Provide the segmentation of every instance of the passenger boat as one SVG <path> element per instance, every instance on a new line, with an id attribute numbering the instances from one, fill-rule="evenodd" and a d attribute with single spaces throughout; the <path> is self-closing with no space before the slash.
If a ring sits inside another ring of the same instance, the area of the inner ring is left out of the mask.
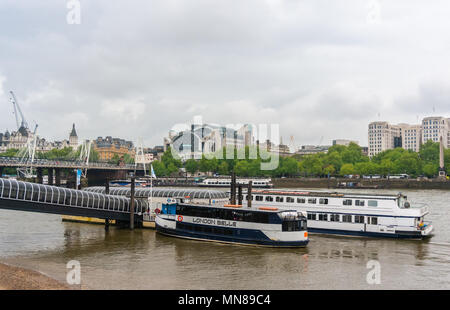
<path id="1" fill-rule="evenodd" d="M 130 187 L 131 185 L 131 180 L 112 180 L 114 181 L 110 181 L 109 184 L 111 186 L 117 186 Z M 135 180 L 135 186 L 138 187 L 145 187 L 150 186 L 149 182 L 145 180 Z"/>
<path id="2" fill-rule="evenodd" d="M 429 206 L 409 202 L 406 196 L 400 193 L 396 195 L 325 192 L 296 191 L 254 190 L 252 194 L 252 204 L 261 206 L 268 205 L 300 212 L 307 212 L 308 226 L 308 232 L 315 233 L 362 236 L 377 237 L 408 238 L 420 239 L 432 236 L 433 228 L 431 222 L 426 222 L 424 218 L 429 212 Z M 248 196 L 244 195 L 244 201 L 248 202 Z"/>
<path id="3" fill-rule="evenodd" d="M 270 207 L 244 208 L 240 205 L 229 205 L 217 206 L 177 203 L 173 204 L 164 204 L 156 217 L 156 232 L 170 236 L 197 240 L 212 241 L 245 245 L 255 245 L 273 247 L 305 247 L 308 243 L 308 238 L 306 214 L 302 212 L 292 211 L 285 211 Z"/>
<path id="4" fill-rule="evenodd" d="M 257 178 L 251 179 L 245 178 L 247 179 L 237 179 L 236 182 L 237 185 L 248 185 L 251 180 L 252 182 L 252 186 L 255 188 L 271 188 L 274 186 L 273 185 L 270 178 L 266 179 Z M 231 178 L 208 178 L 197 184 L 199 185 L 197 186 L 210 187 L 230 187 L 231 183 Z"/>

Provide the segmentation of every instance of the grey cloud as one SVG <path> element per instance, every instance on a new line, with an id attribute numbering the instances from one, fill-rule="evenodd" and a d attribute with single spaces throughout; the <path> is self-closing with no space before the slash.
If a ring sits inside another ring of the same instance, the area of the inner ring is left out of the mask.
<path id="1" fill-rule="evenodd" d="M 218 1 L 105 1 L 82 1 L 82 25 L 65 24 L 65 1 L 50 0 L 28 3 L 6 0 L 0 5 L 0 48 L 0 77 L 5 77 L 0 104 L 6 112 L 0 115 L 0 130 L 15 128 L 6 90 L 15 90 L 29 120 L 36 119 L 41 135 L 54 139 L 65 139 L 73 121 L 81 137 L 94 138 L 100 135 L 112 135 L 134 140 L 142 136 L 146 144 L 162 144 L 162 138 L 174 124 L 192 121 L 192 116 L 201 114 L 205 122 L 224 123 L 278 123 L 285 142 L 293 134 L 298 144 L 317 143 L 322 135 L 325 144 L 336 138 L 351 138 L 367 144 L 367 123 L 376 119 L 378 112 L 397 123 L 415 118 L 415 114 L 430 112 L 429 104 L 433 103 L 440 114 L 448 113 L 445 104 L 449 86 L 446 34 L 450 24 L 445 13 L 450 6 L 444 1 L 436 1 L 433 6 L 416 1 L 380 1 L 381 19 L 375 26 L 367 23 L 367 2 L 355 0 L 344 4 L 334 1 Z M 424 84 L 429 75 L 439 83 Z"/>

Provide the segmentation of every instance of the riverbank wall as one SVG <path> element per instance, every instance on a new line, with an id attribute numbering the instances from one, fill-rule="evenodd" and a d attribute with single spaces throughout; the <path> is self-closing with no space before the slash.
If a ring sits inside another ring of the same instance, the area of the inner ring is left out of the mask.
<path id="1" fill-rule="evenodd" d="M 429 179 L 428 180 L 406 179 L 364 179 L 324 178 L 273 178 L 272 182 L 275 188 L 331 188 L 335 189 L 342 188 L 363 188 L 386 189 L 435 189 L 450 190 L 450 181 Z M 350 182 L 354 186 L 348 186 Z M 346 187 L 343 186 L 345 182 Z"/>

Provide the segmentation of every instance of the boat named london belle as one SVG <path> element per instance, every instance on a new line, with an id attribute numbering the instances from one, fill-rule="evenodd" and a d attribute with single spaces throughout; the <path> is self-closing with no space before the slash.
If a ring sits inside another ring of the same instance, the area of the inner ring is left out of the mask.
<path id="1" fill-rule="evenodd" d="M 405 238 L 421 239 L 432 236 L 433 228 L 432 223 L 425 221 L 425 217 L 429 212 L 429 206 L 412 203 L 408 201 L 406 196 L 400 193 L 396 195 L 325 192 L 277 190 L 253 190 L 252 195 L 252 204 L 261 206 L 268 205 L 294 211 L 307 212 L 308 230 L 311 233 L 380 237 Z M 249 198 L 244 194 L 244 203 Z"/>
<path id="2" fill-rule="evenodd" d="M 305 247 L 308 243 L 308 237 L 306 213 L 295 211 L 285 211 L 269 207 L 248 207 L 244 208 L 240 205 L 229 205 L 217 206 L 175 203 L 171 204 L 163 204 L 162 208 L 156 218 L 156 232 L 171 236 L 190 239 L 247 245 L 255 245 L 273 247 Z"/>

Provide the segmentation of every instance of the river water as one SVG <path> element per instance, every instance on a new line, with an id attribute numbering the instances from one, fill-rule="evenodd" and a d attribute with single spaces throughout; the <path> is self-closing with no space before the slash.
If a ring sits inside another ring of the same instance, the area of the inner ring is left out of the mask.
<path id="1" fill-rule="evenodd" d="M 410 201 L 429 204 L 432 213 L 425 218 L 432 221 L 435 228 L 435 236 L 428 241 L 383 239 L 310 235 L 310 244 L 304 249 L 278 249 L 219 244 L 179 239 L 159 235 L 153 230 L 138 230 L 132 231 L 111 227 L 107 233 L 101 225 L 61 222 L 61 216 L 0 210 L 0 261 L 39 271 L 61 281 L 65 281 L 67 271 L 66 264 L 71 260 L 80 261 L 82 288 L 93 289 L 450 289 L 450 191 L 432 190 L 403 190 Z M 373 260 L 379 263 L 380 284 L 369 284 L 367 280 L 368 273 L 374 271 Z M 396 193 L 396 191 L 383 190 L 384 193 Z"/>

